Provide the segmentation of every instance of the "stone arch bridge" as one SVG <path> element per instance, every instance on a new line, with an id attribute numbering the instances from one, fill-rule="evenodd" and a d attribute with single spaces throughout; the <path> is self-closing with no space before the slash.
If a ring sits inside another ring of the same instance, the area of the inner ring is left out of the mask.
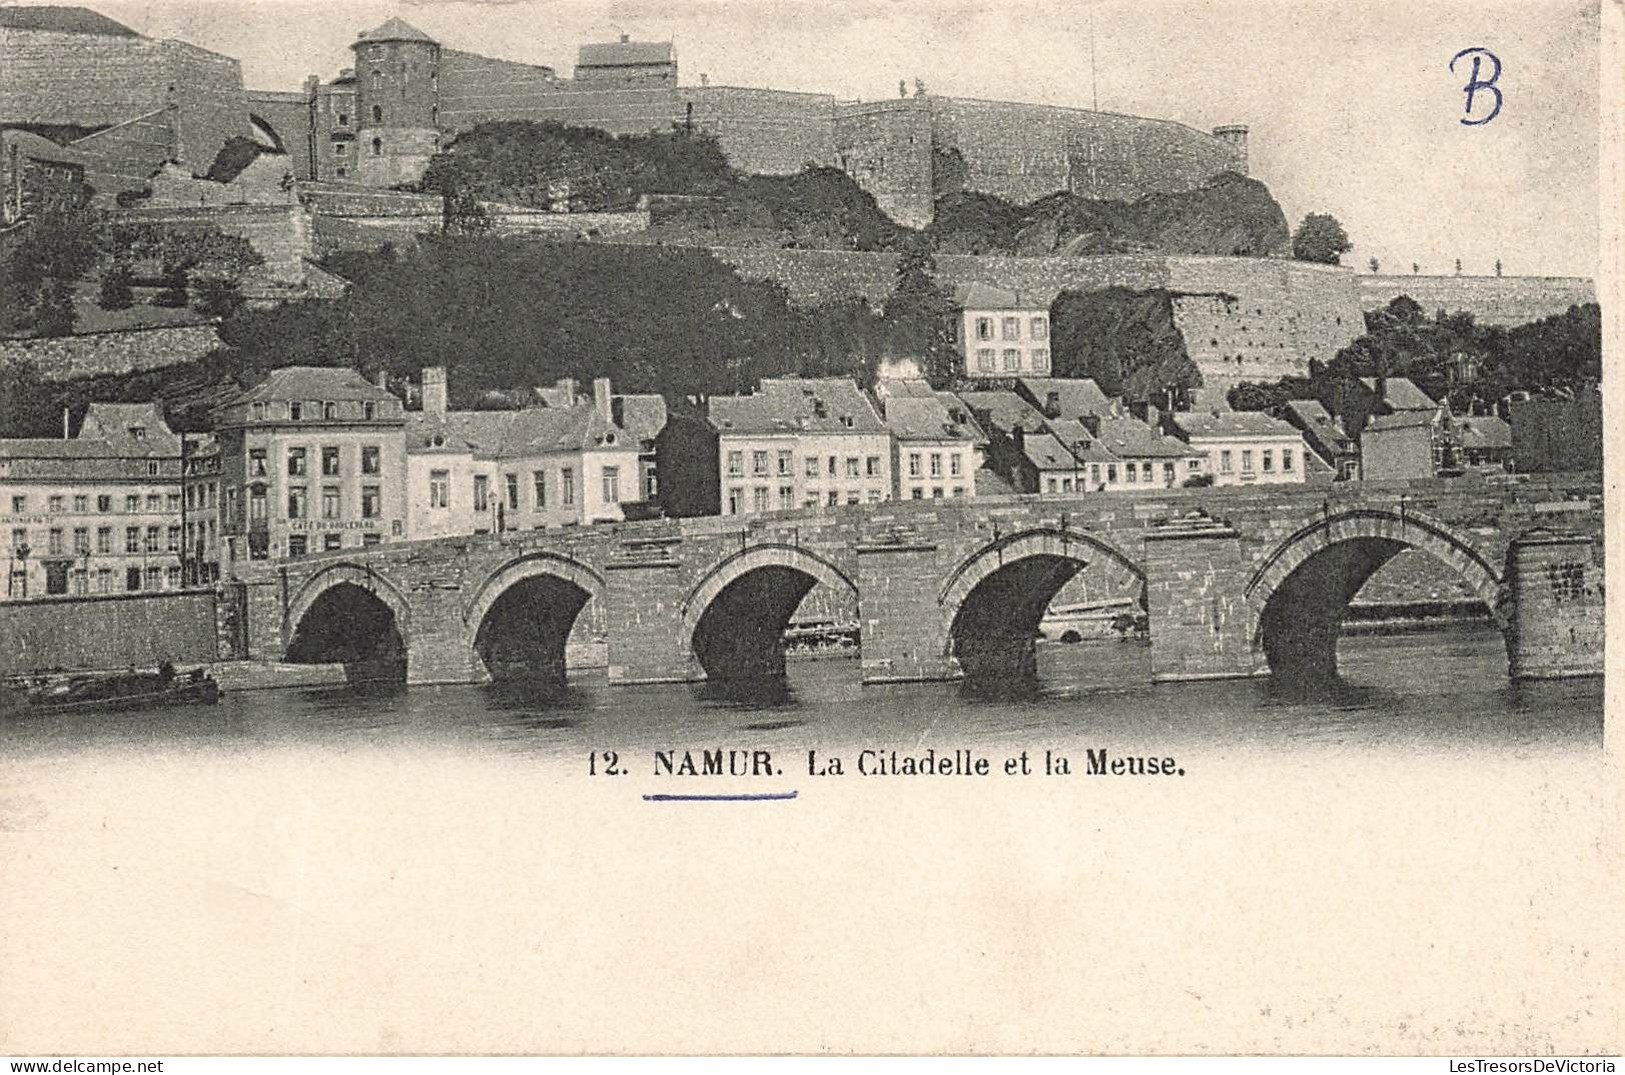
<path id="1" fill-rule="evenodd" d="M 1485 602 L 1506 638 L 1513 678 L 1600 674 L 1603 660 L 1602 494 L 1596 477 L 1533 477 L 1512 483 L 1474 479 L 1262 489 L 1196 489 L 1054 498 L 907 502 L 751 517 L 674 520 L 436 540 L 339 551 L 288 563 L 243 566 L 226 607 L 243 656 L 258 659 L 334 660 L 380 633 L 393 643 L 413 684 L 479 682 L 513 668 L 562 677 L 566 638 L 591 601 L 607 636 L 609 679 L 623 684 L 780 674 L 785 623 L 815 584 L 847 597 L 858 610 L 865 683 L 1031 674 L 1037 623 L 1054 595 L 1076 574 L 1100 562 L 1137 584 L 1149 619 L 1152 678 L 1166 680 L 1334 673 L 1337 633 L 1349 601 L 1378 567 L 1409 547 L 1447 564 Z"/>

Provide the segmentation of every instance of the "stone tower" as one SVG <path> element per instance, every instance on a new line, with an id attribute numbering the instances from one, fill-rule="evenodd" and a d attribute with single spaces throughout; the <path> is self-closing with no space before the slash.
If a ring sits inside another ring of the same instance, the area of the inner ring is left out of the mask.
<path id="1" fill-rule="evenodd" d="M 1227 125 L 1214 128 L 1212 134 L 1217 138 L 1229 144 L 1237 154 L 1238 166 L 1235 170 L 1244 175 L 1248 174 L 1248 127 L 1244 125 Z"/>
<path id="2" fill-rule="evenodd" d="M 399 18 L 392 18 L 378 28 L 362 33 L 352 45 L 355 56 L 356 118 L 356 178 L 367 185 L 385 187 L 419 180 L 433 154 L 439 150 L 439 84 L 440 44 Z"/>

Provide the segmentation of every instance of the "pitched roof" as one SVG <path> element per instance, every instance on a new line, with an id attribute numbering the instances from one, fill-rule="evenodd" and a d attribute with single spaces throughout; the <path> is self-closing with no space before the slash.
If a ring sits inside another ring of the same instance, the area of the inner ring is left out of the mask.
<path id="1" fill-rule="evenodd" d="M 1059 412 L 1055 417 L 1071 419 L 1086 415 L 1105 416 L 1112 412 L 1111 402 L 1092 379 L 1064 378 L 1023 378 L 1018 382 L 1031 402 L 1041 410 L 1045 410 L 1051 393 L 1055 396 Z"/>
<path id="2" fill-rule="evenodd" d="M 15 145 L 20 156 L 27 159 L 56 163 L 83 165 L 87 162 L 87 155 L 81 151 L 60 145 L 40 135 L 21 129 L 0 129 L 0 144 L 8 160 L 11 148 Z M 13 9 L 0 8 L 0 12 Z"/>
<path id="3" fill-rule="evenodd" d="M 838 378 L 814 379 L 783 378 L 779 379 L 764 378 L 753 396 L 713 396 L 710 402 L 710 420 L 718 430 L 730 433 L 839 432 L 885 433 L 886 429 L 870 402 L 851 380 Z"/>
<path id="4" fill-rule="evenodd" d="M 411 41 L 435 43 L 435 39 L 398 17 L 392 17 L 383 24 L 371 30 L 362 32 L 358 36 L 356 44 L 367 42 Z"/>
<path id="5" fill-rule="evenodd" d="M 1072 470 L 1078 465 L 1078 459 L 1054 434 L 1046 433 L 1027 434 L 1023 439 L 1021 452 L 1038 470 Z"/>
<path id="6" fill-rule="evenodd" d="M 950 391 L 938 391 L 933 394 L 947 409 L 950 420 L 963 430 L 970 441 L 975 444 L 985 446 L 989 441 L 987 434 L 978 423 L 967 405 Z"/>
<path id="7" fill-rule="evenodd" d="M 1512 442 L 1510 427 L 1506 421 L 1494 416 L 1471 416 L 1457 419 L 1453 428 L 1462 447 L 1488 449 L 1511 448 Z"/>
<path id="8" fill-rule="evenodd" d="M 885 405 L 885 424 L 899 440 L 960 440 L 970 442 L 975 439 L 964 423 L 955 423 L 950 416 L 950 407 L 933 395 L 927 398 L 909 396 L 891 399 Z"/>
<path id="9" fill-rule="evenodd" d="M 584 44 L 579 47 L 577 67 L 607 67 L 666 64 L 674 62 L 674 50 L 672 42 L 646 42 L 623 40 L 615 42 Z"/>
<path id="10" fill-rule="evenodd" d="M 1130 417 L 1108 417 L 1099 419 L 1097 439 L 1117 458 L 1183 458 L 1202 454 L 1177 439 L 1164 436 L 1145 423 Z"/>
<path id="11" fill-rule="evenodd" d="M 1047 310 L 1047 304 L 1025 297 L 1017 292 L 977 282 L 958 286 L 954 289 L 953 296 L 955 303 L 965 310 Z"/>
<path id="12" fill-rule="evenodd" d="M 1285 405 L 1285 409 L 1295 420 L 1292 424 L 1298 426 L 1318 452 L 1337 454 L 1355 451 L 1354 442 L 1318 400 L 1290 400 Z"/>
<path id="13" fill-rule="evenodd" d="M 79 439 L 102 441 L 117 454 L 131 456 L 179 456 L 180 438 L 170 429 L 158 403 L 90 403 L 78 434 Z"/>
<path id="14" fill-rule="evenodd" d="M 1209 411 L 1176 413 L 1172 420 L 1189 437 L 1286 436 L 1301 437 L 1299 431 L 1289 424 L 1260 412 L 1224 411 L 1216 413 Z"/>
<path id="15" fill-rule="evenodd" d="M 1390 377 L 1385 380 L 1383 400 L 1396 411 L 1433 410 L 1438 403 L 1416 386 L 1410 379 L 1402 377 Z M 1373 392 L 1377 392 L 1378 378 L 1366 377 L 1361 379 L 1362 384 Z"/>
<path id="16" fill-rule="evenodd" d="M 380 401 L 394 399 L 391 394 L 373 384 L 352 368 L 292 366 L 273 370 L 265 380 L 236 397 L 233 403 L 279 400 L 316 401 Z"/>
<path id="17" fill-rule="evenodd" d="M 1391 432 L 1407 428 L 1428 429 L 1433 425 L 1432 415 L 1417 412 L 1401 410 L 1389 415 L 1381 415 L 1372 417 L 1363 430 L 1363 434 Z"/>
<path id="18" fill-rule="evenodd" d="M 621 401 L 621 423 L 627 434 L 635 440 L 641 442 L 654 440 L 665 427 L 668 417 L 667 405 L 663 396 L 656 394 L 631 394 L 614 397 Z"/>
<path id="19" fill-rule="evenodd" d="M 959 398 L 974 414 L 987 414 L 987 424 L 990 429 L 1004 433 L 1018 428 L 1028 431 L 1039 431 L 1045 428 L 1044 416 L 1016 393 L 1005 390 L 968 390 L 957 393 Z"/>
<path id="20" fill-rule="evenodd" d="M 80 6 L 9 6 L 0 6 L 0 27 L 12 29 L 54 31 L 58 32 L 112 36 L 142 36 L 134 30 L 91 9 Z"/>

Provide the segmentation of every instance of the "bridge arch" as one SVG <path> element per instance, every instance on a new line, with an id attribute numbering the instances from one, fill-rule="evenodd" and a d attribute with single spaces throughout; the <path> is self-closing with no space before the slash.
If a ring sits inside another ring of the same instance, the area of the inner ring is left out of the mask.
<path id="1" fill-rule="evenodd" d="M 567 642 L 584 608 L 596 597 L 602 603 L 604 580 L 598 572 L 574 559 L 547 551 L 518 556 L 497 568 L 479 586 L 465 608 L 463 619 L 471 633 L 475 651 L 493 678 L 543 679 L 561 685 L 566 671 Z"/>
<path id="2" fill-rule="evenodd" d="M 765 543 L 747 547 L 717 563 L 686 596 L 681 609 L 682 633 L 708 679 L 742 679 L 783 674 L 782 636 L 797 606 L 816 585 L 825 585 L 856 602 L 859 590 L 851 578 L 829 559 L 796 545 Z"/>
<path id="3" fill-rule="evenodd" d="M 1380 567 L 1406 548 L 1422 551 L 1451 569 L 1489 609 L 1498 627 L 1505 630 L 1501 598 L 1503 578 L 1493 562 L 1463 534 L 1436 518 L 1403 508 L 1350 509 L 1313 520 L 1282 541 L 1257 565 L 1244 590 L 1257 624 L 1254 640 L 1276 675 L 1325 679 L 1336 675 L 1336 643 L 1350 601 Z"/>
<path id="4" fill-rule="evenodd" d="M 298 663 L 343 663 L 352 679 L 359 677 L 405 680 L 406 648 L 411 632 L 411 604 L 395 584 L 363 564 L 343 561 L 323 566 L 303 582 L 288 603 L 283 626 L 286 659 Z"/>
<path id="5" fill-rule="evenodd" d="M 1095 533 L 1067 528 L 1033 528 L 1005 535 L 971 553 L 949 573 L 939 592 L 938 603 L 948 620 L 947 656 L 955 658 L 969 681 L 998 682 L 1032 678 L 1036 673 L 1036 640 L 1040 621 L 1062 587 L 1091 563 L 1105 562 L 1135 578 L 1144 594 L 1145 571 L 1139 562 L 1111 541 Z"/>

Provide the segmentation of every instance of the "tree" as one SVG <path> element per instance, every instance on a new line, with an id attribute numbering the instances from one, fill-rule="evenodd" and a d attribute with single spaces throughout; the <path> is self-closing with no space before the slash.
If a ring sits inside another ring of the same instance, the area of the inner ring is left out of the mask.
<path id="1" fill-rule="evenodd" d="M 1340 255 L 1352 249 L 1352 244 L 1340 223 L 1329 214 L 1309 213 L 1303 219 L 1292 237 L 1293 257 L 1298 260 L 1335 265 L 1340 264 Z"/>
<path id="2" fill-rule="evenodd" d="M 1170 292 L 1161 290 L 1135 291 L 1119 287 L 1089 292 L 1063 291 L 1051 306 L 1051 347 L 1053 376 L 1089 378 L 1108 396 L 1122 395 L 1138 401 L 1162 401 L 1171 392 L 1180 396 L 1203 383 L 1200 372 L 1188 354 L 1184 338 L 1175 322 Z"/>
<path id="3" fill-rule="evenodd" d="M 1456 258 L 1454 264 L 1454 274 L 1458 276 L 1462 275 L 1463 268 L 1461 258 Z"/>
<path id="4" fill-rule="evenodd" d="M 1379 261 L 1376 257 L 1371 257 L 1368 263 L 1371 273 L 1374 275 L 1378 274 L 1380 266 Z"/>
<path id="5" fill-rule="evenodd" d="M 206 317 L 227 317 L 236 311 L 244 302 L 240 287 L 236 281 L 228 277 L 209 276 L 198 279 L 196 290 L 196 296 L 192 307 Z"/>
<path id="6" fill-rule="evenodd" d="M 188 305 L 189 297 L 188 285 L 189 275 L 184 265 L 170 264 L 165 266 L 163 273 L 164 287 L 151 300 L 153 305 L 178 309 Z"/>
<path id="7" fill-rule="evenodd" d="M 130 308 L 134 303 L 134 296 L 132 288 L 133 274 L 128 264 L 122 261 L 117 261 L 102 271 L 99 284 L 98 305 L 104 310 L 120 310 Z"/>
<path id="8" fill-rule="evenodd" d="M 884 318 L 889 351 L 893 357 L 919 358 L 927 380 L 937 387 L 944 387 L 958 376 L 960 358 L 953 340 L 953 327 L 958 308 L 951 297 L 936 283 L 934 257 L 921 245 L 899 254 L 894 289 L 885 306 Z"/>
<path id="9" fill-rule="evenodd" d="M 1412 266 L 1413 275 L 1419 275 L 1420 267 L 1418 263 L 1414 262 L 1413 261 Z"/>
<path id="10" fill-rule="evenodd" d="M 77 320 L 77 315 L 74 307 L 72 285 L 69 281 L 61 278 L 51 278 L 43 288 L 40 299 L 35 308 L 33 323 L 34 331 L 41 336 L 71 336 Z"/>
<path id="11" fill-rule="evenodd" d="M 1497 258 L 1494 264 L 1496 277 L 1501 277 L 1503 274 L 1503 264 L 1501 259 Z"/>

